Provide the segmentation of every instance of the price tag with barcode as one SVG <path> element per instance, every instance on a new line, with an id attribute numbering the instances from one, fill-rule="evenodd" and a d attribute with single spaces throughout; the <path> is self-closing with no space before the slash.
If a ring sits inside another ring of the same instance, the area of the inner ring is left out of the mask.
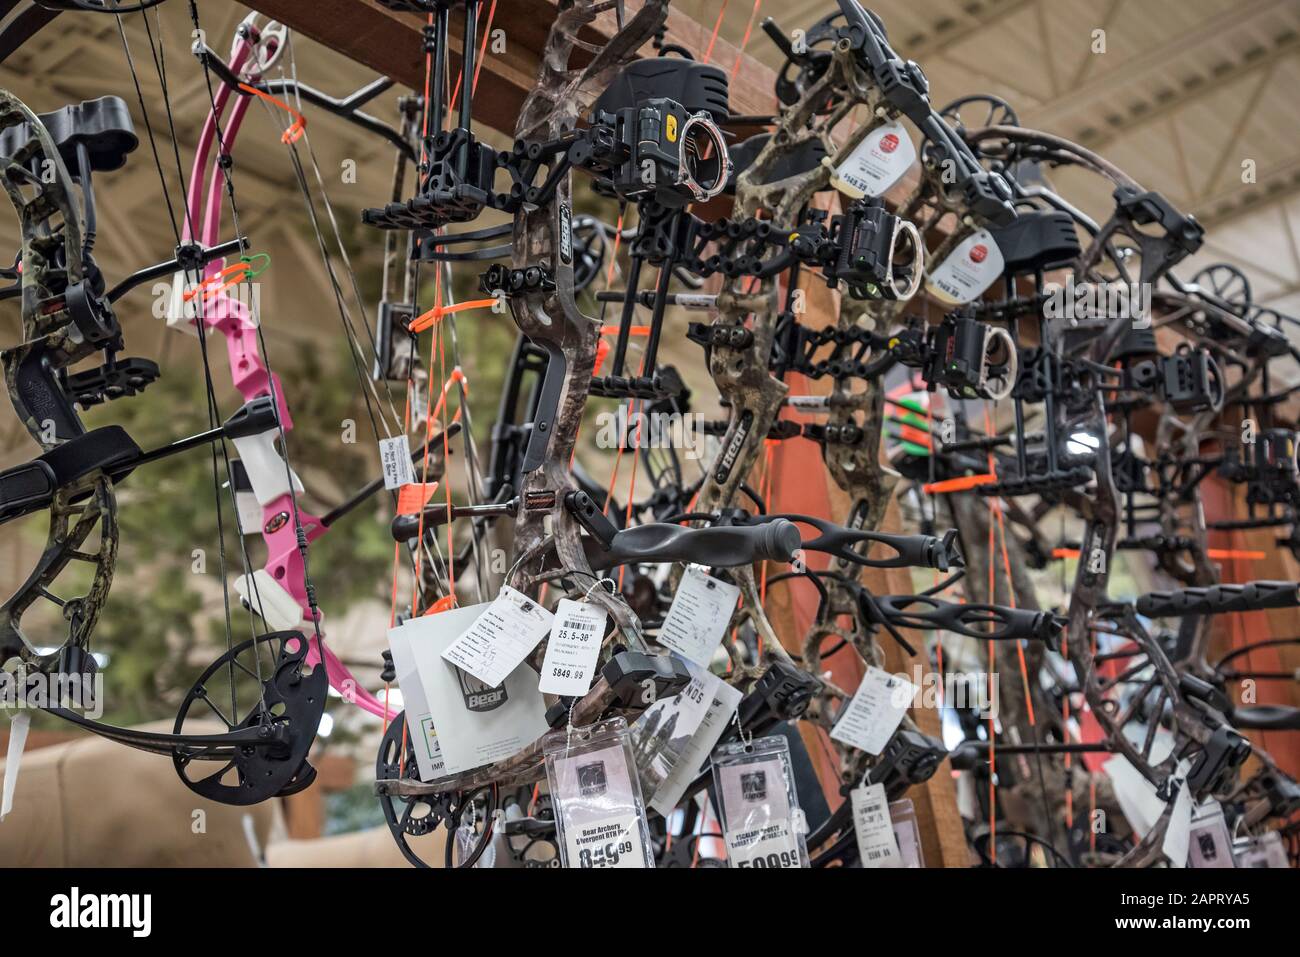
<path id="1" fill-rule="evenodd" d="M 844 710 L 830 733 L 832 738 L 873 755 L 881 753 L 901 722 L 918 689 L 916 685 L 899 676 L 892 675 L 876 667 L 869 667 L 850 702 Z"/>
<path id="2" fill-rule="evenodd" d="M 407 436 L 403 434 L 379 440 L 379 448 L 385 489 L 397 489 L 415 482 L 415 474 L 411 459 Z"/>
<path id="3" fill-rule="evenodd" d="M 602 608 L 594 604 L 566 599 L 560 600 L 557 606 L 542 666 L 539 687 L 542 692 L 566 696 L 582 696 L 590 690 L 595 673 L 596 665 L 606 626 L 607 614 Z"/>
<path id="4" fill-rule="evenodd" d="M 442 652 L 442 657 L 492 688 L 502 684 L 536 647 L 551 628 L 554 616 L 537 602 L 509 586 L 503 586 L 502 591 L 463 634 Z"/>
<path id="5" fill-rule="evenodd" d="M 851 792 L 852 811 L 861 864 L 862 868 L 895 868 L 903 866 L 883 783 L 860 787 Z"/>
<path id="6" fill-rule="evenodd" d="M 729 625 L 740 594 L 739 588 L 711 577 L 698 568 L 691 567 L 686 570 L 660 632 L 658 642 L 678 653 L 691 662 L 703 668 L 707 668 Z"/>

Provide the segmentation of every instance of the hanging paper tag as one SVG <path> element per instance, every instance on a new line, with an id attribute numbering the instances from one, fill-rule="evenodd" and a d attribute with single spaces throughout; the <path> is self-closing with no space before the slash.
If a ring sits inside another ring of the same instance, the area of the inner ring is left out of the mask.
<path id="1" fill-rule="evenodd" d="M 414 483 L 416 479 L 410 453 L 407 436 L 403 434 L 379 440 L 380 456 L 385 488 L 390 490 Z"/>
<path id="2" fill-rule="evenodd" d="M 436 481 L 429 483 L 414 483 L 402 485 L 398 492 L 396 513 L 400 515 L 415 515 L 420 513 L 427 504 L 440 484 Z"/>
<path id="3" fill-rule="evenodd" d="M 1110 779 L 1113 792 L 1122 812 L 1139 839 L 1147 833 L 1164 810 L 1165 805 L 1158 795 L 1154 786 L 1122 755 L 1115 755 L 1101 766 Z"/>
<path id="4" fill-rule="evenodd" d="M 832 738 L 873 755 L 881 753 L 899 725 L 918 690 L 917 686 L 903 678 L 892 675 L 874 666 L 868 668 L 854 695 L 842 712 L 830 734 Z"/>
<path id="5" fill-rule="evenodd" d="M 538 690 L 536 670 L 521 664 L 501 684 L 488 685 L 442 658 L 443 651 L 451 645 L 491 606 L 484 603 L 412 619 L 401 626 L 414 658 L 432 730 L 436 730 L 440 754 L 446 768 L 440 776 L 459 774 L 493 762 L 510 758 L 549 730 L 544 699 Z M 408 716 L 413 710 L 408 698 Z M 394 664 L 401 668 L 395 652 Z"/>
<path id="6" fill-rule="evenodd" d="M 184 299 L 185 292 L 196 288 L 197 284 L 183 271 L 176 271 L 173 276 L 168 298 L 166 321 L 169 328 L 178 329 L 198 338 L 196 323 L 198 315 L 199 299 L 193 295 L 189 301 Z"/>
<path id="7" fill-rule="evenodd" d="M 853 199 L 881 196 L 903 177 L 916 158 L 916 149 L 902 124 L 896 120 L 877 128 L 868 134 L 832 172 L 830 180 L 834 187 Z"/>
<path id="8" fill-rule="evenodd" d="M 0 821 L 4 820 L 13 808 L 13 801 L 31 720 L 30 715 L 25 712 L 19 712 L 11 718 L 10 729 L 2 791 L 0 795 Z"/>
<path id="9" fill-rule="evenodd" d="M 1235 868 L 1231 837 L 1226 824 L 1222 807 L 1218 801 L 1209 799 L 1194 812 L 1189 832 L 1189 853 L 1188 866 L 1194 868 Z"/>
<path id="10" fill-rule="evenodd" d="M 583 696 L 590 690 L 595 674 L 597 660 L 604 636 L 607 619 L 606 611 L 598 605 L 566 599 L 560 600 L 557 606 L 542 664 L 539 687 L 542 692 L 566 696 Z"/>
<path id="11" fill-rule="evenodd" d="M 636 777 L 626 721 L 618 718 L 587 728 L 561 730 L 546 736 L 542 742 L 563 867 L 584 869 L 651 868 L 655 865 L 649 849 L 648 831 Z"/>
<path id="12" fill-rule="evenodd" d="M 899 849 L 888 807 L 888 801 L 883 784 L 875 784 L 854 789 L 850 795 L 860 861 L 863 868 L 897 868 L 903 866 Z"/>
<path id="13" fill-rule="evenodd" d="M 722 746 L 713 755 L 714 784 L 721 803 L 721 816 L 730 866 L 738 868 L 792 869 L 808 866 L 802 814 L 797 801 L 787 741 L 784 737 L 774 736 L 754 741 L 749 745 L 737 742 Z"/>
<path id="14" fill-rule="evenodd" d="M 398 684 L 402 697 L 407 732 L 412 738 L 420 779 L 427 782 L 443 776 L 447 773 L 423 685 L 419 676 L 417 658 L 411 643 L 413 630 L 409 622 L 389 630 L 388 637 Z"/>
<path id="15" fill-rule="evenodd" d="M 930 272 L 927 284 L 929 291 L 941 301 L 955 305 L 967 304 L 980 296 L 1003 274 L 1004 258 L 993 236 L 986 229 L 980 229 L 960 243 L 939 266 Z"/>
<path id="16" fill-rule="evenodd" d="M 644 712 L 631 728 L 634 752 L 637 756 L 637 770 L 641 792 L 653 801 L 665 779 L 680 763 L 686 748 L 703 721 L 713 697 L 713 688 L 721 682 L 706 669 L 682 660 L 692 679 L 680 693 L 657 701 Z"/>
<path id="17" fill-rule="evenodd" d="M 708 708 L 689 740 L 665 777 L 660 780 L 649 802 L 652 808 L 667 818 L 682 799 L 686 789 L 698 776 L 736 711 L 743 696 L 742 691 L 706 672 L 701 672 L 712 681 L 702 681 L 704 693 L 712 695 Z M 688 664 L 694 682 L 696 672 L 700 670 Z"/>
<path id="18" fill-rule="evenodd" d="M 507 585 L 498 596 L 460 637 L 442 652 L 443 658 L 489 686 L 498 686 L 525 660 L 551 628 L 554 616 L 535 601 Z"/>
<path id="19" fill-rule="evenodd" d="M 888 808 L 889 816 L 893 823 L 894 836 L 898 846 L 901 859 L 901 866 L 905 868 L 924 868 L 924 862 L 919 827 L 913 802 L 909 799 L 901 799 L 890 804 Z"/>
<path id="20" fill-rule="evenodd" d="M 1162 843 L 1162 851 L 1169 860 L 1170 868 L 1183 868 L 1187 866 L 1189 850 L 1190 830 L 1194 804 L 1187 781 L 1187 776 L 1191 766 L 1190 760 L 1185 759 L 1178 764 L 1173 776 L 1177 782 L 1178 789 Z"/>
<path id="21" fill-rule="evenodd" d="M 711 577 L 698 568 L 688 567 L 684 575 L 659 634 L 658 642 L 678 653 L 687 660 L 704 668 L 708 667 L 715 651 L 725 634 L 740 595 L 740 588 Z"/>

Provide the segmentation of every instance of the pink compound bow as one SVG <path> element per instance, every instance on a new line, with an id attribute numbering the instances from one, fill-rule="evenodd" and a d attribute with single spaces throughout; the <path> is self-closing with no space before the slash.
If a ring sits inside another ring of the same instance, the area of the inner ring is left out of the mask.
<path id="1" fill-rule="evenodd" d="M 295 496 L 304 489 L 276 447 L 276 439 L 294 427 L 279 377 L 269 370 L 260 353 L 256 317 L 249 305 L 226 292 L 225 285 L 209 288 L 221 275 L 225 263 L 216 260 L 205 267 L 204 280 L 186 293 L 201 299 L 201 308 L 191 311 L 173 308 L 169 324 L 191 332 L 196 315 L 208 329 L 219 331 L 225 339 L 233 382 L 246 404 L 271 396 L 279 415 L 279 427 L 233 439 L 251 490 L 239 492 L 241 526 L 250 525 L 256 516 L 268 554 L 263 568 L 241 578 L 235 585 L 246 603 L 274 630 L 289 630 L 311 620 L 312 609 L 298 528 L 308 544 L 328 530 L 319 517 L 304 509 Z M 252 98 L 236 93 L 225 81 L 216 90 L 198 142 L 188 190 L 185 240 L 213 246 L 219 238 L 225 172 L 222 167 L 232 148 Z M 273 20 L 260 30 L 253 14 L 239 26 L 227 66 L 229 73 L 250 83 L 256 83 L 282 52 L 287 30 Z M 313 634 L 309 638 L 308 664 L 315 665 L 323 658 L 330 685 L 348 700 L 378 717 L 394 717 L 376 697 L 363 688 L 344 663 Z M 233 95 L 235 101 L 219 137 L 217 127 Z M 179 297 L 183 282 L 176 282 L 174 296 Z M 315 612 L 317 625 L 324 620 L 318 607 Z M 247 496 L 255 497 L 256 510 Z"/>

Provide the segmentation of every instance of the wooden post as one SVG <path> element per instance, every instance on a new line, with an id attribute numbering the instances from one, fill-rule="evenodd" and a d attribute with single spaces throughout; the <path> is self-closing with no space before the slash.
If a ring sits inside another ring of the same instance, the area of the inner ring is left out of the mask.
<path id="1" fill-rule="evenodd" d="M 794 440 L 777 443 L 773 452 L 771 510 L 830 516 L 847 516 L 851 502 L 825 470 L 817 444 Z M 950 769 L 944 763 L 928 782 L 909 791 L 908 796 L 915 804 L 925 860 L 927 867 L 965 867 L 970 859 L 956 799 L 956 792 Z M 794 584 L 773 589 L 765 606 L 774 627 L 789 651 L 796 656 L 802 653 L 800 644 L 813 619 L 817 603 L 814 590 Z M 820 729 L 801 725 L 802 734 L 832 810 L 840 804 L 838 771 Z M 805 285 L 807 310 L 800 320 L 814 329 L 833 324 L 839 308 L 838 296 L 821 283 L 813 281 Z M 907 569 L 866 569 L 862 581 L 877 594 L 911 594 L 913 589 Z M 842 654 L 824 663 L 836 684 L 847 690 L 855 689 L 865 670 L 855 655 Z M 886 637 L 883 646 L 886 669 L 911 676 L 916 667 L 927 673 L 930 665 L 921 657 L 911 657 Z M 796 373 L 787 377 L 792 394 L 828 394 L 830 380 L 812 381 Z M 935 709 L 913 709 L 912 716 L 923 733 L 941 738 L 939 714 Z M 896 501 L 889 502 L 881 531 L 901 531 L 901 519 Z M 810 568 L 825 568 L 824 555 L 807 557 Z M 822 475 L 822 481 L 807 481 L 811 475 Z"/>

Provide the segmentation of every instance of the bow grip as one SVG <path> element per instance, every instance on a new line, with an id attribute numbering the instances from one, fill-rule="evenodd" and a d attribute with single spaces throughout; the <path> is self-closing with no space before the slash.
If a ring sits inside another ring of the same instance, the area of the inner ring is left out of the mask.
<path id="1" fill-rule="evenodd" d="M 779 518 L 757 525 L 689 528 L 669 524 L 653 523 L 619 531 L 605 550 L 597 540 L 585 539 L 586 553 L 594 571 L 599 571 L 630 563 L 647 563 L 690 562 L 717 568 L 735 567 L 762 561 L 791 562 L 800 546 L 800 535 L 796 526 L 786 519 Z"/>
<path id="2" fill-rule="evenodd" d="M 1135 604 L 1138 613 L 1150 618 L 1180 617 L 1190 615 L 1240 612 L 1300 606 L 1300 583 L 1283 581 L 1257 581 L 1241 584 L 1194 588 L 1149 593 L 1138 598 Z"/>

